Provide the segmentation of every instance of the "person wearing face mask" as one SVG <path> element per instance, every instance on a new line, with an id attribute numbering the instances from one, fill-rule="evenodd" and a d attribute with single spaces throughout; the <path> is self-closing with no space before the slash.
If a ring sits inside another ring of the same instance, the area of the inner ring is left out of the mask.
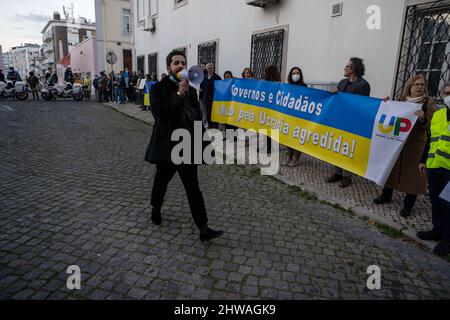
<path id="1" fill-rule="evenodd" d="M 152 211 L 151 220 L 156 226 L 162 223 L 161 210 L 168 185 L 176 172 L 178 172 L 187 194 L 190 209 L 195 223 L 200 231 L 200 241 L 207 241 L 220 236 L 224 233 L 208 228 L 208 220 L 203 195 L 199 188 L 198 171 L 198 166 L 194 164 L 182 164 L 178 165 L 173 162 L 171 157 L 172 149 L 180 142 L 172 141 L 172 133 L 178 129 L 184 129 L 189 131 L 192 138 L 194 130 L 194 122 L 203 120 L 196 90 L 185 80 L 180 80 L 177 75 L 186 68 L 186 57 L 184 52 L 174 50 L 166 58 L 167 69 L 169 76 L 156 83 L 152 86 L 150 95 L 151 111 L 154 117 L 155 121 L 151 139 L 146 152 L 145 160 L 152 164 L 156 164 L 156 173 L 153 186 L 151 200 Z"/>
<path id="2" fill-rule="evenodd" d="M 441 109 L 433 114 L 429 131 L 426 145 L 419 168 L 420 173 L 428 176 L 428 183 L 429 195 L 432 206 L 432 220 L 433 226 L 432 230 L 418 232 L 417 235 L 420 239 L 428 241 L 432 240 L 440 242 L 434 247 L 433 251 L 436 255 L 445 256 L 450 254 L 450 202 L 439 197 L 445 187 L 450 183 L 450 83 L 446 83 L 443 88 L 445 108 Z"/>
<path id="3" fill-rule="evenodd" d="M 418 119 L 411 131 L 403 148 L 387 180 L 380 196 L 372 201 L 377 205 L 390 202 L 392 201 L 393 190 L 406 193 L 400 215 L 405 218 L 410 216 L 418 195 L 427 193 L 427 181 L 426 176 L 420 173 L 417 168 L 421 160 L 421 157 L 426 144 L 428 130 L 432 116 L 436 109 L 434 101 L 429 96 L 425 77 L 421 73 L 410 78 L 407 82 L 404 91 L 398 99 L 400 101 L 422 104 L 421 110 L 417 111 Z M 386 97 L 382 100 L 387 101 L 390 97 Z"/>
<path id="4" fill-rule="evenodd" d="M 289 84 L 307 87 L 307 86 L 304 81 L 303 76 L 302 70 L 298 67 L 294 67 L 290 70 L 287 81 Z M 286 165 L 290 167 L 295 167 L 299 165 L 300 163 L 299 159 L 301 155 L 301 152 L 292 148 L 288 147 L 287 146 L 288 156 L 288 157 L 282 161 L 282 165 Z"/>

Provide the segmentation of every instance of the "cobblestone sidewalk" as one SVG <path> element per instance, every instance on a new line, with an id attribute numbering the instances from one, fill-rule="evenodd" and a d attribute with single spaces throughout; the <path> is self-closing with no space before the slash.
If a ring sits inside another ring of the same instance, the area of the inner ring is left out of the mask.
<path id="1" fill-rule="evenodd" d="M 450 299 L 450 266 L 447 261 L 406 242 L 388 236 L 347 212 L 320 202 L 276 179 L 255 173 L 256 168 L 234 165 L 200 166 L 199 177 L 211 227 L 224 230 L 224 235 L 206 244 L 200 243 L 198 231 L 192 220 L 184 188 L 178 175 L 170 183 L 162 210 L 163 224 L 155 227 L 150 221 L 150 196 L 156 167 L 144 162 L 144 155 L 151 133 L 151 127 L 96 103 L 64 101 L 50 102 L 35 101 L 21 102 L 8 102 L 9 110 L 0 110 L 0 268 L 0 299 L 213 299 L 217 300 L 240 299 Z M 81 271 L 81 290 L 70 290 L 67 286 L 68 274 L 66 270 L 70 265 L 78 265 Z M 381 273 L 381 290 L 369 290 L 367 268 L 374 265 L 379 266 Z"/>

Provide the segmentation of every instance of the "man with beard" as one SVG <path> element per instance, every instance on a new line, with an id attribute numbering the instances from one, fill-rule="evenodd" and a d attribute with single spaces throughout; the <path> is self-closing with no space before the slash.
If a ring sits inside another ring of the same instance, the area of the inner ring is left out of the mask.
<path id="1" fill-rule="evenodd" d="M 194 132 L 194 122 L 203 119 L 196 91 L 186 80 L 180 80 L 177 75 L 186 68 L 186 55 L 180 51 L 173 51 L 167 56 L 166 63 L 169 76 L 152 86 L 151 93 L 151 110 L 155 119 L 155 123 L 151 139 L 147 149 L 145 160 L 150 163 L 156 164 L 156 175 L 154 179 L 151 202 L 152 208 L 151 221 L 157 225 L 161 225 L 161 210 L 168 185 L 176 172 L 178 172 L 187 194 L 190 209 L 195 223 L 200 231 L 200 241 L 207 241 L 222 235 L 223 231 L 214 231 L 208 227 L 208 220 L 203 196 L 199 186 L 197 165 L 192 163 L 175 165 L 171 157 L 172 149 L 176 144 L 171 138 L 173 132 L 178 129 L 185 129 L 190 132 Z"/>

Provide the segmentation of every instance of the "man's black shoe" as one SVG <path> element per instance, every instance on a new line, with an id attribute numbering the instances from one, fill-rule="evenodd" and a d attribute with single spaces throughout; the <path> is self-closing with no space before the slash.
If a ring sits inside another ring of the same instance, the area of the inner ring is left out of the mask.
<path id="1" fill-rule="evenodd" d="M 332 183 L 340 181 L 344 178 L 343 177 L 341 174 L 333 174 L 325 180 L 325 182 L 330 183 Z"/>
<path id="2" fill-rule="evenodd" d="M 161 211 L 162 210 L 153 208 L 152 211 L 151 218 L 152 222 L 156 225 L 160 225 L 161 223 Z"/>
<path id="3" fill-rule="evenodd" d="M 405 218 L 410 216 L 411 214 L 412 208 L 407 207 L 403 207 L 400 212 L 400 216 L 401 216 Z"/>
<path id="4" fill-rule="evenodd" d="M 417 232 L 417 237 L 420 239 L 427 241 L 440 241 L 442 240 L 442 236 L 433 230 L 429 230 L 431 231 L 421 231 Z"/>
<path id="5" fill-rule="evenodd" d="M 380 204 L 392 202 L 392 201 L 391 197 L 389 197 L 385 195 L 382 194 L 382 195 L 377 198 L 376 197 L 373 201 L 373 203 L 378 205 Z"/>
<path id="6" fill-rule="evenodd" d="M 211 240 L 220 236 L 225 232 L 221 231 L 216 231 L 211 229 L 207 227 L 204 227 L 200 229 L 200 240 L 203 242 Z"/>
<path id="7" fill-rule="evenodd" d="M 439 256 L 445 256 L 450 254 L 450 242 L 446 242 L 442 241 L 443 242 L 439 242 L 435 247 L 434 246 L 433 253 Z"/>

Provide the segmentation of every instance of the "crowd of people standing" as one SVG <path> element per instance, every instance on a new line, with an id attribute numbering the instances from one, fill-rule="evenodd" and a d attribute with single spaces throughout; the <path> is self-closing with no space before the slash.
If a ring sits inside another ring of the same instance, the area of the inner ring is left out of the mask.
<path id="1" fill-rule="evenodd" d="M 435 240 L 440 242 L 433 251 L 440 256 L 450 254 L 450 203 L 438 196 L 450 180 L 450 83 L 446 83 L 443 90 L 445 105 L 440 111 L 433 100 L 429 95 L 425 76 L 421 74 L 416 74 L 408 80 L 401 95 L 395 98 L 397 101 L 410 102 L 422 105 L 421 110 L 417 111 L 418 120 L 414 126 L 398 158 L 380 195 L 373 199 L 374 204 L 378 205 L 392 201 L 394 189 L 405 194 L 402 208 L 398 213 L 405 218 L 410 217 L 418 195 L 426 194 L 428 189 L 432 206 L 433 230 L 418 232 L 417 236 L 424 240 Z M 336 88 L 332 89 L 332 93 L 341 92 L 365 96 L 370 96 L 371 90 L 370 84 L 364 79 L 365 67 L 363 59 L 353 56 L 344 67 L 344 79 L 340 80 Z M 214 97 L 214 81 L 223 79 L 215 72 L 214 65 L 210 63 L 205 65 L 200 65 L 204 70 L 205 79 L 200 85 L 199 99 L 209 128 L 219 128 L 218 124 L 212 121 L 212 108 Z M 332 174 L 325 179 L 325 183 L 339 183 L 339 187 L 346 188 L 352 184 L 352 174 L 334 165 Z M 282 160 L 282 165 L 293 167 L 300 166 L 301 151 L 286 147 L 286 155 Z M 289 72 L 286 82 L 290 84 L 307 87 L 301 68 L 293 67 Z M 269 65 L 265 70 L 261 80 L 276 82 L 282 82 L 280 71 L 275 65 Z M 255 79 L 252 69 L 245 68 L 241 75 L 243 79 Z M 223 75 L 224 79 L 234 78 L 231 71 L 226 71 Z M 386 96 L 382 99 L 387 102 L 390 98 Z M 268 137 L 268 149 L 272 141 Z M 439 112 L 439 118 L 433 116 Z"/>

